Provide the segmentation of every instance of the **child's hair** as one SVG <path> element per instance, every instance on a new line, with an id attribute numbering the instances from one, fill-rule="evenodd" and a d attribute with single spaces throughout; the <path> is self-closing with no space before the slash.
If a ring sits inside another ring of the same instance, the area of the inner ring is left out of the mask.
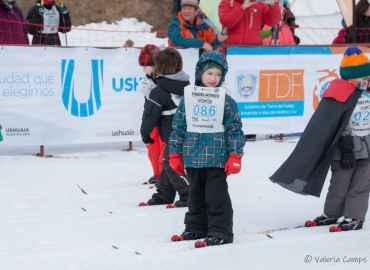
<path id="1" fill-rule="evenodd" d="M 167 48 L 157 53 L 155 60 L 155 65 L 153 75 L 154 73 L 154 77 L 156 77 L 160 75 L 166 75 L 175 74 L 182 70 L 183 66 L 182 58 L 180 53 L 176 50 L 172 48 Z"/>

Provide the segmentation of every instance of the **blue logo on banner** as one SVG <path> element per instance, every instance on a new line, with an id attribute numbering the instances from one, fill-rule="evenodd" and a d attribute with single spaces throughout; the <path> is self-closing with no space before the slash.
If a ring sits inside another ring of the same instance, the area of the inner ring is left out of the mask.
<path id="1" fill-rule="evenodd" d="M 94 113 L 100 109 L 101 105 L 101 88 L 103 88 L 103 68 L 104 60 L 91 60 L 92 68 L 91 80 L 90 85 L 90 94 L 89 99 L 85 102 L 78 102 L 75 96 L 74 80 L 74 76 L 75 60 L 67 60 L 63 59 L 62 62 L 62 96 L 63 104 L 67 111 L 71 113 L 71 115 L 78 117 L 88 117 L 94 115 Z"/>

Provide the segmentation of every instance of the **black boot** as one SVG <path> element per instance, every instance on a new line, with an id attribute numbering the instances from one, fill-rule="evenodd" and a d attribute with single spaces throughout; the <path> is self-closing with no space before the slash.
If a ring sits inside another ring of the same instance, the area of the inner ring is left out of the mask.
<path id="1" fill-rule="evenodd" d="M 183 236 L 184 240 L 196 240 L 202 238 L 200 237 L 199 237 L 195 234 L 191 232 L 185 231 L 180 235 Z"/>
<path id="2" fill-rule="evenodd" d="M 177 207 L 188 207 L 188 201 L 186 200 L 179 200 L 174 203 Z"/>
<path id="3" fill-rule="evenodd" d="M 159 198 L 153 198 L 148 200 L 149 205 L 163 205 L 167 204 L 165 201 Z"/>
<path id="4" fill-rule="evenodd" d="M 156 183 L 158 179 L 153 175 L 153 176 L 149 178 L 149 180 L 143 183 L 143 185 L 150 184 L 155 184 Z"/>
<path id="5" fill-rule="evenodd" d="M 363 221 L 353 219 L 349 220 L 346 218 L 337 226 L 340 227 L 342 231 L 357 230 L 358 230 L 362 229 L 363 225 Z"/>
<path id="6" fill-rule="evenodd" d="M 320 216 L 315 218 L 317 219 L 313 220 L 316 222 L 316 226 L 321 226 L 334 224 L 336 223 L 338 219 L 336 218 L 327 217 L 323 215 Z"/>
<path id="7" fill-rule="evenodd" d="M 211 246 L 220 245 L 226 244 L 233 243 L 233 238 L 229 239 L 231 240 L 226 240 L 222 239 L 212 236 L 207 236 L 204 241 L 205 242 L 207 243 L 207 246 Z"/>

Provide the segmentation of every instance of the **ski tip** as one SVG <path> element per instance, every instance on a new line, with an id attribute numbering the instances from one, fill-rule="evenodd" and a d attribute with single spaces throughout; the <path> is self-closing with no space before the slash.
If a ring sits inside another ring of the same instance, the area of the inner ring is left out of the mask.
<path id="1" fill-rule="evenodd" d="M 146 202 L 140 202 L 139 205 L 139 207 L 148 206 L 150 206 L 150 204 Z"/>
<path id="2" fill-rule="evenodd" d="M 208 246 L 208 243 L 204 241 L 196 241 L 195 244 L 195 248 L 200 248 Z"/>
<path id="3" fill-rule="evenodd" d="M 167 209 L 172 208 L 178 208 L 178 206 L 174 204 L 167 204 L 166 208 L 169 208 Z"/>
<path id="4" fill-rule="evenodd" d="M 341 232 L 342 231 L 341 227 L 337 226 L 331 226 L 329 229 L 330 232 Z"/>
<path id="5" fill-rule="evenodd" d="M 180 236 L 178 235 L 174 235 L 171 237 L 171 241 L 176 242 L 185 240 L 184 239 L 184 238 L 181 234 Z"/>
<path id="6" fill-rule="evenodd" d="M 317 223 L 314 221 L 306 221 L 305 226 L 308 227 L 313 227 L 317 226 Z"/>

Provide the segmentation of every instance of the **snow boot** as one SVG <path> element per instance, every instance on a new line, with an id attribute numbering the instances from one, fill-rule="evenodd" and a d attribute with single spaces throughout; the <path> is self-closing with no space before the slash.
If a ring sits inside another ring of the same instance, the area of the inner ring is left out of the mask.
<path id="1" fill-rule="evenodd" d="M 333 218 L 325 216 L 326 215 L 322 215 L 317 217 L 312 221 L 306 221 L 305 226 L 308 227 L 321 226 L 334 224 L 336 223 L 338 219 L 337 218 Z"/>
<path id="2" fill-rule="evenodd" d="M 152 198 L 148 200 L 148 203 L 150 206 L 155 205 L 164 205 L 168 203 L 163 200 L 159 198 Z"/>
<path id="3" fill-rule="evenodd" d="M 338 228 L 341 228 L 341 231 L 358 230 L 362 229 L 363 225 L 363 221 L 358 220 L 354 219 L 346 218 L 341 222 L 339 223 Z"/>
<path id="4" fill-rule="evenodd" d="M 195 234 L 191 232 L 185 231 L 179 236 L 177 235 L 173 235 L 171 239 L 171 241 L 175 242 L 179 241 L 183 241 L 196 240 L 202 238 L 200 237 L 199 237 Z"/>
<path id="5" fill-rule="evenodd" d="M 143 185 L 154 184 L 156 183 L 158 179 L 153 175 L 153 176 L 149 178 L 149 180 L 143 183 Z"/>

